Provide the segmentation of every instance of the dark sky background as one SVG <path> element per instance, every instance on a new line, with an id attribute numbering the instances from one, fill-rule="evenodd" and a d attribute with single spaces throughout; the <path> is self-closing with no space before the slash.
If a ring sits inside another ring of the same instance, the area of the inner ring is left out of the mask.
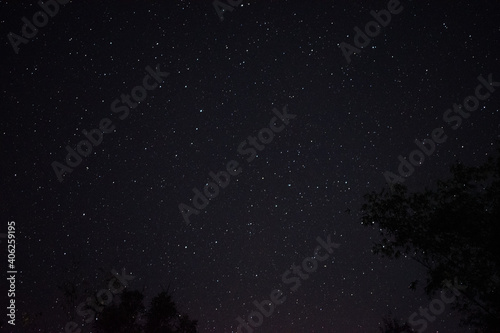
<path id="1" fill-rule="evenodd" d="M 383 174 L 387 170 L 397 173 L 398 155 L 406 156 L 416 148 L 413 140 L 427 138 L 435 127 L 442 127 L 449 138 L 404 182 L 416 191 L 447 175 L 450 163 L 458 160 L 477 166 L 493 153 L 500 133 L 500 87 L 455 131 L 441 119 L 444 111 L 474 92 L 479 74 L 500 81 L 500 3 L 495 1 L 400 1 L 404 9 L 348 64 L 338 44 L 345 42 L 353 45 L 354 29 L 371 21 L 370 10 L 387 9 L 387 1 L 244 1 L 220 20 L 211 1 L 70 1 L 26 44 L 21 44 L 16 55 L 7 37 L 8 32 L 20 34 L 23 15 L 30 19 L 40 8 L 35 1 L 1 1 L 1 51 L 1 233 L 7 233 L 7 221 L 16 221 L 17 319 L 20 324 L 22 313 L 43 312 L 36 324 L 59 333 L 70 318 L 60 307 L 63 297 L 56 285 L 71 279 L 95 292 L 104 287 L 109 270 L 126 268 L 135 277 L 128 288 L 144 289 L 148 301 L 169 284 L 180 309 L 199 321 L 199 332 L 236 332 L 238 315 L 245 318 L 255 308 L 252 302 L 266 300 L 273 289 L 283 289 L 287 298 L 255 332 L 324 332 L 347 333 L 376 332 L 383 316 L 391 313 L 404 320 L 429 302 L 420 284 L 415 292 L 408 288 L 410 281 L 425 278 L 424 270 L 408 258 L 393 262 L 371 254 L 372 243 L 379 239 L 378 231 L 360 225 L 362 195 L 387 186 Z M 178 203 L 192 204 L 193 188 L 202 189 L 210 172 L 224 171 L 227 161 L 238 160 L 242 170 L 199 215 L 192 215 L 189 226 L 184 222 Z M 116 126 L 81 164 L 59 182 L 50 163 L 65 160 L 67 144 L 74 148 L 84 137 L 81 131 L 96 128 L 102 118 L 109 118 Z M 293 294 L 281 281 L 282 273 L 314 252 L 317 237 L 327 238 L 341 245 Z M 147 65 L 171 74 L 122 120 L 109 108 L 112 102 L 142 82 Z M 240 143 L 269 125 L 274 109 L 284 109 L 297 116 L 249 163 L 237 151 Z M 448 306 L 426 332 L 470 332 L 458 326 L 458 315 Z M 6 309 L 6 268 L 2 273 L 2 309 Z M 68 269 L 74 257 L 82 260 L 76 273 Z M 6 267 L 6 249 L 1 264 Z"/>

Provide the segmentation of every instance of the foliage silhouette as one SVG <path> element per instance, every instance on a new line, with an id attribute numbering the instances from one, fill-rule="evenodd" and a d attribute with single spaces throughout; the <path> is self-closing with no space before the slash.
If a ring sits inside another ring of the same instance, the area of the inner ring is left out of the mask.
<path id="1" fill-rule="evenodd" d="M 167 292 L 163 291 L 153 298 L 149 310 L 143 304 L 144 295 L 140 292 L 136 290 L 132 291 L 124 290 L 119 297 L 119 301 L 109 305 L 100 313 L 97 316 L 94 326 L 97 332 L 102 333 L 197 333 L 197 321 L 189 319 L 188 315 L 180 314 L 171 296 Z"/>
<path id="2" fill-rule="evenodd" d="M 397 319 L 393 318 L 392 319 L 390 315 L 383 318 L 383 326 L 379 326 L 379 332 L 382 333 L 413 333 L 415 332 L 408 323 L 400 323 Z"/>
<path id="3" fill-rule="evenodd" d="M 476 167 L 468 167 L 456 162 L 451 168 L 451 178 L 438 181 L 434 189 L 426 189 L 421 192 L 410 193 L 407 187 L 401 184 L 394 184 L 392 193 L 384 189 L 378 193 L 374 192 L 364 195 L 365 201 L 362 207 L 362 224 L 366 226 L 375 226 L 380 230 L 381 240 L 373 245 L 373 253 L 390 258 L 409 257 L 423 265 L 427 270 L 427 279 L 424 290 L 429 297 L 442 288 L 442 282 L 457 279 L 460 284 L 468 288 L 461 293 L 466 296 L 458 298 L 452 305 L 464 315 L 461 324 L 475 327 L 478 332 L 497 332 L 500 325 L 500 281 L 499 276 L 500 254 L 500 159 L 498 153 L 496 158 L 490 157 L 483 165 Z M 413 288 L 418 281 L 412 281 Z"/>

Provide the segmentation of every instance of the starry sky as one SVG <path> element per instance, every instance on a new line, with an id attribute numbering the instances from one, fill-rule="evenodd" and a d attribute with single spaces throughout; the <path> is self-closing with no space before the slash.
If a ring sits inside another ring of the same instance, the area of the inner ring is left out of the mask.
<path id="1" fill-rule="evenodd" d="M 425 270 L 407 257 L 394 262 L 371 254 L 372 243 L 379 239 L 378 231 L 360 225 L 363 194 L 387 187 L 384 171 L 398 172 L 398 155 L 406 156 L 436 128 L 442 128 L 448 137 L 404 182 L 412 190 L 417 191 L 448 175 L 449 164 L 457 160 L 477 166 L 493 153 L 500 133 L 500 88 L 487 99 L 455 131 L 443 119 L 443 113 L 475 92 L 479 74 L 499 81 L 500 3 L 492 1 L 400 1 L 398 14 L 357 52 L 346 58 L 340 45 L 354 46 L 355 28 L 374 20 L 370 12 L 389 8 L 388 1 L 244 1 L 224 12 L 222 21 L 212 1 L 67 1 L 34 36 L 13 47 L 8 34 L 22 36 L 23 16 L 30 20 L 42 8 L 34 1 L 1 1 L 1 51 L 1 233 L 7 233 L 7 221 L 16 221 L 17 314 L 43 312 L 36 325 L 60 333 L 71 318 L 61 307 L 64 297 L 56 286 L 66 280 L 74 280 L 79 287 L 98 292 L 112 269 L 134 275 L 130 289 L 144 289 L 148 300 L 169 286 L 180 309 L 199 321 L 199 332 L 236 332 L 239 316 L 244 318 L 275 289 L 282 289 L 286 298 L 255 332 L 322 332 L 349 333 L 376 332 L 383 316 L 390 313 L 404 320 L 429 301 L 420 285 L 415 292 L 407 288 L 411 281 L 425 278 Z M 193 206 L 194 187 L 202 192 L 211 172 L 225 171 L 229 161 L 236 161 L 240 170 L 198 214 L 191 214 L 187 224 L 178 204 Z M 281 276 L 294 264 L 301 264 L 328 235 L 339 245 L 293 293 Z M 74 150 L 87 132 L 100 127 L 109 129 L 97 146 L 80 148 L 87 156 L 59 181 L 53 161 L 66 165 L 67 146 Z M 470 332 L 458 326 L 459 316 L 450 307 L 429 326 L 427 332 Z M 241 152 L 258 133 L 269 143 L 260 145 L 253 160 Z M 149 73 L 151 90 L 137 89 Z M 134 91 L 142 102 L 120 100 Z M 283 129 L 276 133 L 263 130 L 273 123 Z M 151 75 L 158 67 L 162 74 L 157 82 Z M 290 119 L 280 120 L 276 113 L 288 112 Z M 70 269 L 76 257 L 80 262 L 76 270 Z M 93 332 L 87 324 L 82 332 Z"/>

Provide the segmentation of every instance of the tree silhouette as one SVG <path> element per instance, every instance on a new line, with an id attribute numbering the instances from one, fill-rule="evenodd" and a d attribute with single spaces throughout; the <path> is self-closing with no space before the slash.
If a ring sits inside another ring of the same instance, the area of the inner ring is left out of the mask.
<path id="1" fill-rule="evenodd" d="M 409 194 L 407 187 L 401 184 L 393 184 L 393 193 L 384 189 L 378 193 L 374 192 L 364 195 L 365 202 L 362 208 L 362 224 L 366 226 L 376 226 L 380 231 L 381 241 L 373 245 L 373 253 L 391 258 L 397 258 L 403 255 L 417 261 L 427 269 L 427 279 L 424 290 L 429 297 L 442 288 L 443 281 L 458 280 L 460 284 L 467 287 L 462 293 L 465 297 L 458 298 L 452 305 L 464 314 L 461 324 L 475 326 L 479 332 L 497 332 L 500 325 L 500 282 L 499 277 L 500 253 L 500 157 L 496 156 L 479 167 L 467 167 L 460 163 L 455 163 L 451 168 L 451 178 L 438 181 L 435 188 Z M 414 280 L 413 287 L 418 282 Z"/>
<path id="2" fill-rule="evenodd" d="M 97 332 L 104 333 L 197 333 L 197 321 L 189 319 L 188 315 L 180 314 L 170 295 L 164 291 L 160 293 L 152 299 L 150 307 L 147 311 L 143 303 L 144 295 L 138 291 L 132 291 L 124 290 L 120 296 L 118 302 L 107 306 L 97 317 L 94 326 Z"/>
<path id="3" fill-rule="evenodd" d="M 162 292 L 152 300 L 151 307 L 146 315 L 147 321 L 145 332 L 148 333 L 173 332 L 186 333 L 196 333 L 197 331 L 196 327 L 197 321 L 191 321 L 188 316 L 179 314 L 176 308 L 175 304 L 172 300 L 170 295 L 166 292 Z"/>
<path id="4" fill-rule="evenodd" d="M 413 333 L 415 332 L 408 323 L 400 323 L 397 319 L 393 318 L 392 319 L 390 315 L 383 318 L 383 326 L 379 326 L 379 332 L 382 333 Z"/>
<path id="5" fill-rule="evenodd" d="M 61 302 L 58 302 L 60 306 L 70 320 L 75 320 L 75 310 L 80 300 L 92 293 L 93 288 L 85 278 L 81 279 L 84 275 L 82 271 L 82 261 L 81 255 L 72 254 L 69 263 L 62 264 L 62 269 L 65 273 L 65 278 L 58 280 L 57 285 L 58 290 L 62 293 Z M 100 272 L 104 272 L 103 268 L 99 268 Z"/>

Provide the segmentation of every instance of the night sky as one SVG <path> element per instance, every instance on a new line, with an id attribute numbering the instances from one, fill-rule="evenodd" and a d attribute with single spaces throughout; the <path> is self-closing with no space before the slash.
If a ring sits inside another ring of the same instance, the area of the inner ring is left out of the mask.
<path id="1" fill-rule="evenodd" d="M 361 226 L 363 194 L 389 187 L 383 173 L 389 171 L 398 175 L 399 155 L 406 157 L 418 147 L 413 141 L 429 138 L 435 128 L 442 128 L 447 137 L 404 182 L 414 192 L 448 175 L 450 164 L 457 160 L 477 166 L 493 153 L 500 133 L 500 88 L 494 88 L 471 115 L 447 124 L 442 115 L 474 93 L 482 78 L 500 81 L 500 2 L 491 1 L 376 1 L 242 1 L 219 16 L 211 1 L 68 1 L 33 36 L 22 41 L 23 16 L 31 22 L 41 7 L 34 1 L 1 1 L 1 47 L 1 232 L 7 234 L 7 221 L 15 221 L 16 249 L 16 327 L 11 332 L 21 332 L 22 315 L 42 312 L 35 325 L 60 333 L 71 318 L 61 306 L 64 298 L 57 286 L 68 279 L 91 292 L 78 297 L 77 304 L 106 286 L 105 282 L 112 269 L 134 275 L 127 288 L 145 290 L 147 301 L 169 286 L 180 309 L 199 321 L 199 332 L 237 332 L 237 317 L 245 318 L 277 288 L 287 297 L 255 331 L 285 333 L 318 332 L 352 333 L 376 332 L 383 316 L 390 314 L 404 320 L 430 302 L 420 284 L 415 292 L 408 288 L 410 281 L 426 278 L 424 269 L 408 258 L 391 261 L 371 254 L 372 243 L 379 239 L 379 231 Z M 293 289 L 281 279 L 293 264 L 301 265 L 328 236 L 337 245 L 322 263 Z M 389 8 L 399 12 L 355 53 L 345 56 L 340 46 L 355 49 L 355 26 L 365 32 L 365 24 L 375 19 L 370 12 Z M 458 327 L 459 315 L 448 307 L 425 332 L 470 332 Z M 222 170 L 228 176 L 207 204 L 199 199 L 194 208 L 193 197 Z M 2 240 L 2 308 L 7 307 L 7 241 Z M 78 146 L 84 157 L 65 159 L 86 136 L 84 130 L 98 144 Z M 70 311 L 83 332 L 93 332 L 89 324 L 81 327 L 83 318 Z M 178 205 L 191 206 L 188 224 Z M 76 270 L 71 270 L 73 260 L 81 260 Z"/>

